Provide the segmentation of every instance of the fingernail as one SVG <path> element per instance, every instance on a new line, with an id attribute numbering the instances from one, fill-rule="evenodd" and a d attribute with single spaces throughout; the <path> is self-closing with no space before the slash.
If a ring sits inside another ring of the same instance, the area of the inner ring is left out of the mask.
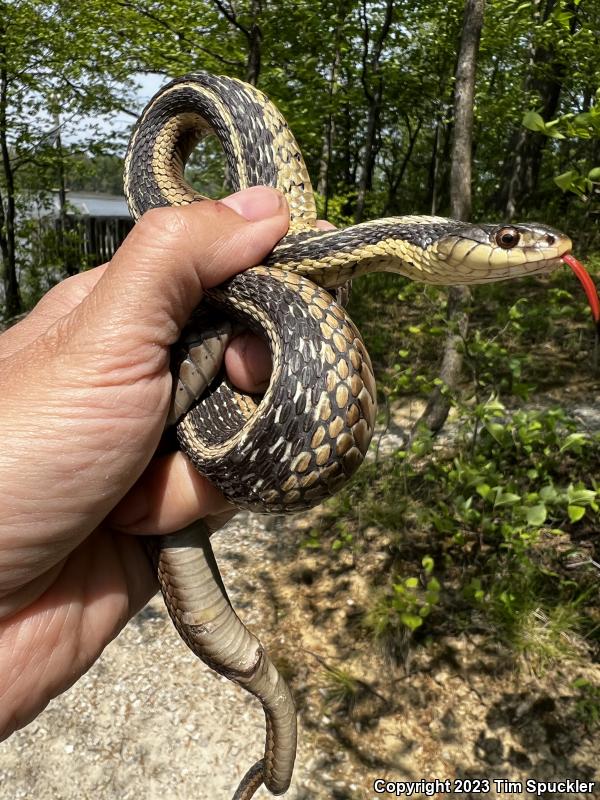
<path id="1" fill-rule="evenodd" d="M 280 212 L 286 201 L 280 192 L 272 188 L 264 186 L 255 186 L 240 191 L 219 201 L 249 221 L 256 221 L 268 218 Z"/>

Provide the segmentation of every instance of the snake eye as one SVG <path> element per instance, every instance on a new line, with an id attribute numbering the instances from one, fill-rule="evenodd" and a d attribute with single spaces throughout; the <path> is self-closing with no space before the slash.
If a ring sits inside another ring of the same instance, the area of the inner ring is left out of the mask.
<path id="1" fill-rule="evenodd" d="M 517 230 L 511 227 L 503 227 L 495 234 L 495 239 L 498 246 L 504 249 L 510 249 L 516 246 L 520 239 L 520 235 Z"/>

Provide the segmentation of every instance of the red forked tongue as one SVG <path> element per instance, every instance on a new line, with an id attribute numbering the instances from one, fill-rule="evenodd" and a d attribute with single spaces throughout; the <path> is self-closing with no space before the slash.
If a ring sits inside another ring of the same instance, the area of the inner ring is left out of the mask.
<path id="1" fill-rule="evenodd" d="M 600 329 L 600 302 L 595 284 L 584 266 L 571 254 L 562 256 L 562 261 L 568 265 L 573 271 L 581 283 L 585 291 L 596 326 Z"/>

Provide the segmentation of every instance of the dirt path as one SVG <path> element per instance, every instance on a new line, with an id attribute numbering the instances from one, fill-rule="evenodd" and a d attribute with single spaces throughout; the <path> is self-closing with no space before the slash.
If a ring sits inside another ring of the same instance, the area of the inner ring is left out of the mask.
<path id="1" fill-rule="evenodd" d="M 260 756 L 264 735 L 264 719 L 259 703 L 225 679 L 205 668 L 179 640 L 166 614 L 161 598 L 157 596 L 105 650 L 100 660 L 69 692 L 55 700 L 35 721 L 0 746 L 0 798 L 13 800 L 138 799 L 229 798 L 245 770 Z M 220 559 L 238 610 L 257 631 L 262 627 L 252 603 L 252 589 L 261 561 L 262 535 L 258 524 L 240 517 L 219 540 Z M 311 784 L 315 756 L 305 737 L 301 736 L 294 786 L 288 797 L 297 800 Z M 244 542 L 243 564 L 238 560 L 235 541 Z M 271 796 L 264 791 L 258 796 Z"/>
<path id="2" fill-rule="evenodd" d="M 292 576 L 286 586 L 278 584 L 275 573 L 289 569 L 293 531 L 280 520 L 268 525 L 244 515 L 215 542 L 233 600 L 244 619 L 263 636 L 270 652 L 283 657 L 301 648 L 300 662 L 294 666 L 293 685 L 301 707 L 299 757 L 289 800 L 316 798 L 373 798 L 372 783 L 378 776 L 393 780 L 446 779 L 461 776 L 511 780 L 573 778 L 600 781 L 598 744 L 578 725 L 564 691 L 569 675 L 554 673 L 541 680 L 516 675 L 502 652 L 470 637 L 447 638 L 414 661 L 411 674 L 381 675 L 381 660 L 370 658 L 363 645 L 343 661 L 344 668 L 363 679 L 365 688 L 345 715 L 323 705 L 324 686 L 322 668 L 310 655 L 315 652 L 336 665 L 335 638 L 353 605 L 353 590 L 334 601 L 334 575 L 326 568 L 318 579 L 319 562 L 311 553 L 298 553 Z M 177 638 L 158 596 L 108 648 L 91 671 L 29 726 L 0 746 L 0 797 L 12 800 L 96 800 L 228 798 L 244 770 L 260 755 L 264 733 L 262 714 L 257 703 L 224 679 L 205 669 Z M 329 620 L 308 630 L 318 607 Z M 306 583 L 310 571 L 316 572 L 312 585 Z M 488 797 L 516 796 L 489 792 Z M 269 797 L 263 789 L 256 797 Z"/>
<path id="3" fill-rule="evenodd" d="M 560 780 L 596 781 L 595 793 L 543 791 L 539 797 L 591 798 L 600 796 L 600 743 L 580 719 L 572 683 L 577 674 L 600 685 L 600 666 L 592 663 L 576 672 L 570 663 L 539 677 L 518 672 L 509 653 L 483 636 L 440 630 L 434 641 L 423 643 L 413 654 L 409 671 L 388 664 L 355 624 L 369 599 L 369 574 L 381 567 L 387 543 L 363 541 L 371 555 L 356 563 L 344 552 L 332 556 L 298 548 L 299 536 L 315 521 L 313 517 L 259 519 L 242 514 L 214 538 L 215 550 L 233 602 L 243 619 L 258 633 L 276 662 L 289 676 L 300 710 L 299 758 L 288 800 L 374 800 L 373 783 L 378 777 L 393 781 L 452 780 L 465 776 L 491 782 L 489 793 L 435 793 L 439 797 L 517 798 L 526 795 L 507 791 L 492 781 Z M 207 669 L 179 641 L 158 596 L 107 649 L 92 670 L 25 729 L 0 746 L 0 799 L 5 800 L 154 800 L 229 799 L 243 771 L 261 755 L 265 724 L 257 701 Z M 352 679 L 351 692 L 336 697 L 331 690 L 331 670 L 339 668 Z M 271 796 L 262 789 L 256 798 Z"/>

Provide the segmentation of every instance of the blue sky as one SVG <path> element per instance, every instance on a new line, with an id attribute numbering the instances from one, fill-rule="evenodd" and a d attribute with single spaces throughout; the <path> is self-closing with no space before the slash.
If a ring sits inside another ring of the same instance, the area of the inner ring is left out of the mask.
<path id="1" fill-rule="evenodd" d="M 130 131 L 135 122 L 134 118 L 127 114 L 120 112 L 110 115 L 79 118 L 75 123 L 69 124 L 68 120 L 62 119 L 64 125 L 63 132 L 63 143 L 76 143 L 89 139 L 94 124 L 100 123 L 100 128 L 104 133 L 115 132 L 118 138 L 123 139 L 123 151 Z M 152 73 L 148 74 L 139 74 L 135 76 L 139 88 L 135 95 L 135 101 L 129 104 L 130 110 L 140 113 L 150 99 L 169 79 L 163 75 Z"/>

